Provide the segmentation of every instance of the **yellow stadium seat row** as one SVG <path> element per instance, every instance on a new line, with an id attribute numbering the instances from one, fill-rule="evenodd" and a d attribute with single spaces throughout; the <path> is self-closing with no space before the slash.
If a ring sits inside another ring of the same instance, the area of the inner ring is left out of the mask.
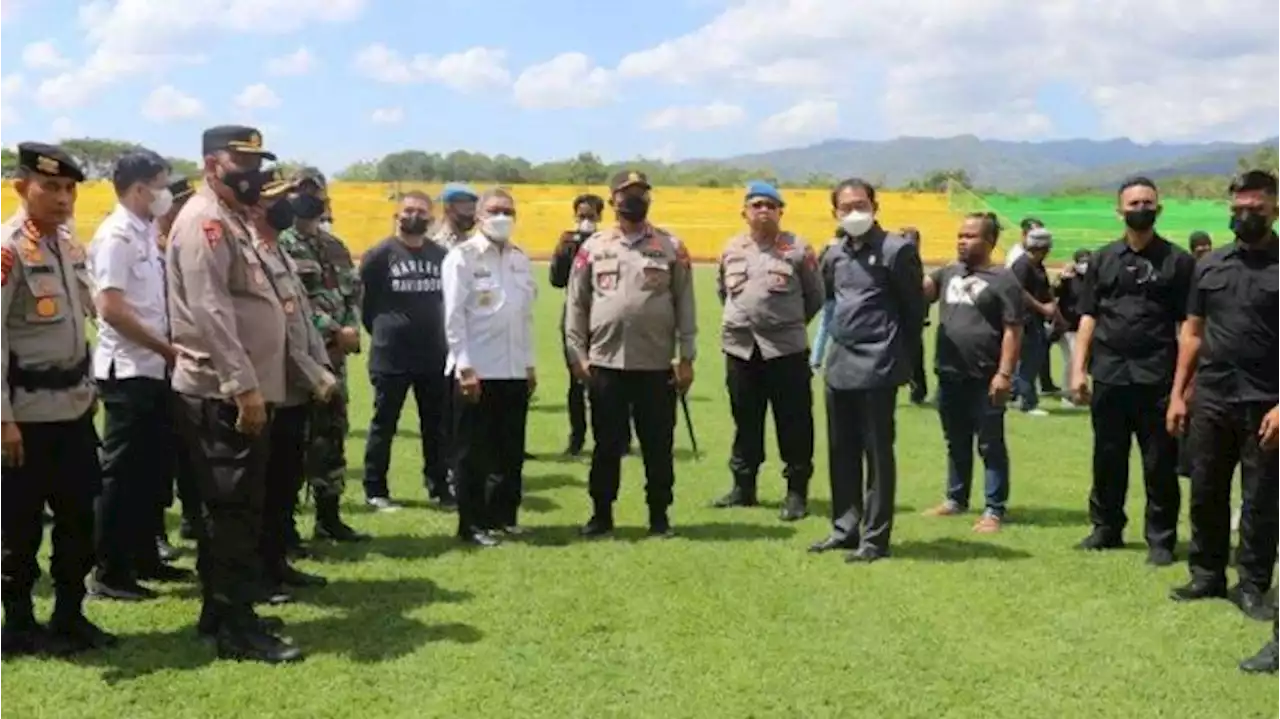
<path id="1" fill-rule="evenodd" d="M 652 220 L 683 240 L 696 260 L 712 260 L 718 257 L 727 240 L 742 229 L 742 191 L 736 188 L 655 188 Z M 353 253 L 358 255 L 392 232 L 395 207 L 392 197 L 396 188 L 384 183 L 334 183 L 329 187 L 337 232 L 349 244 Z M 561 232 L 571 226 L 573 198 L 585 191 L 607 196 L 607 188 L 539 185 L 517 185 L 510 188 L 516 197 L 519 217 L 517 238 L 533 257 L 548 257 Z M 890 230 L 912 225 L 921 231 L 924 244 L 921 251 L 928 263 L 946 262 L 954 257 L 954 235 L 961 216 L 949 209 L 946 195 L 885 192 L 879 196 L 881 223 Z M 825 244 L 834 230 L 828 192 L 820 189 L 784 190 L 787 203 L 784 225 L 817 246 Z M 81 186 L 76 213 L 77 234 L 85 242 L 114 205 L 114 195 L 108 182 L 90 182 Z M 405 183 L 398 190 L 420 189 L 436 197 L 441 185 Z M 5 214 L 11 211 L 12 194 L 5 199 Z"/>

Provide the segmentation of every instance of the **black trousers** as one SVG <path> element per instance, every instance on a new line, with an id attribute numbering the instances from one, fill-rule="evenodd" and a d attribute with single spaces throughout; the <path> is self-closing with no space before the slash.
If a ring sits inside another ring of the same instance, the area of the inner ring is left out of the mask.
<path id="1" fill-rule="evenodd" d="M 529 395 L 527 380 L 482 380 L 479 401 L 469 403 L 459 395 L 455 399 L 458 412 L 456 443 L 458 457 L 457 496 L 460 534 L 518 525 L 518 508 L 522 500 L 522 480 Z"/>
<path id="2" fill-rule="evenodd" d="M 729 465 L 736 485 L 754 497 L 759 467 L 765 459 L 765 416 L 768 409 L 772 405 L 776 440 L 784 466 L 783 475 L 786 480 L 788 493 L 806 498 L 810 479 L 813 473 L 814 425 L 812 406 L 811 373 L 806 352 L 764 360 L 757 347 L 749 361 L 726 354 L 726 383 L 735 425 L 735 432 Z"/>
<path id="3" fill-rule="evenodd" d="M 859 390 L 838 390 L 828 387 L 826 391 L 833 529 L 832 536 L 851 545 L 869 546 L 883 552 L 889 549 L 893 522 L 896 482 L 895 431 L 896 387 Z"/>
<path id="4" fill-rule="evenodd" d="M 589 477 L 589 492 L 597 511 L 605 510 L 616 500 L 620 484 L 621 461 L 628 447 L 632 419 L 639 440 L 646 476 L 646 501 L 651 510 L 665 510 L 673 501 L 674 471 L 673 448 L 677 398 L 670 370 L 647 371 L 598 368 L 594 368 L 589 386 L 592 429 L 595 441 Z"/>
<path id="5" fill-rule="evenodd" d="M 198 533 L 202 515 L 196 479 L 190 456 L 182 439 L 179 424 L 174 420 L 169 427 L 173 450 L 169 454 L 172 461 L 166 472 L 159 503 L 152 515 L 152 534 L 156 537 L 168 535 L 165 523 L 165 511 L 174 504 L 176 485 L 176 496 L 181 505 L 182 520 Z M 176 415 L 174 395 L 170 393 L 170 418 Z"/>
<path id="6" fill-rule="evenodd" d="M 270 449 L 266 467 L 262 511 L 262 523 L 258 546 L 265 578 L 270 581 L 279 580 L 280 572 L 287 566 L 286 553 L 288 536 L 297 499 L 305 478 L 304 468 L 310 405 L 279 407 L 273 415 L 270 430 Z"/>
<path id="7" fill-rule="evenodd" d="M 98 383 L 104 414 L 101 460 L 102 489 L 97 501 L 95 542 L 98 579 L 110 585 L 133 582 L 136 571 L 160 564 L 155 540 L 157 511 L 163 522 L 163 507 L 171 477 L 175 447 L 159 440 L 171 433 L 173 398 L 168 382 L 162 379 L 138 377 L 122 379 L 106 379 Z"/>
<path id="8" fill-rule="evenodd" d="M 910 397 L 911 401 L 919 403 L 926 401 L 928 394 L 928 383 L 925 362 L 924 352 L 916 352 L 913 364 L 912 376 L 909 385 Z"/>
<path id="9" fill-rule="evenodd" d="M 1129 460 L 1132 438 L 1136 437 L 1141 455 L 1146 492 L 1145 537 L 1149 547 L 1173 550 L 1176 544 L 1177 526 L 1181 495 L 1177 474 L 1177 441 L 1167 432 L 1165 420 L 1170 389 L 1167 385 L 1114 385 L 1094 381 L 1091 413 L 1094 436 L 1092 489 L 1089 500 L 1090 517 L 1095 530 L 1119 538 L 1127 522 L 1124 507 L 1129 481 Z"/>
<path id="10" fill-rule="evenodd" d="M 448 446 L 448 419 L 451 415 L 450 379 L 442 374 L 423 373 L 419 374 L 372 374 L 371 379 L 374 391 L 374 411 L 368 432 L 364 464 L 364 489 L 367 498 L 390 496 L 387 480 L 392 445 L 406 397 L 412 391 L 418 411 L 424 482 L 431 496 L 442 496 L 446 493 L 451 453 Z"/>
<path id="11" fill-rule="evenodd" d="M 1231 513 L 1230 501 L 1232 480 L 1236 465 L 1240 466 L 1242 503 L 1237 561 L 1240 584 L 1264 593 L 1271 587 L 1277 555 L 1278 528 L 1277 515 L 1277 452 L 1262 450 L 1257 435 L 1262 418 L 1274 405 L 1267 403 L 1233 403 L 1197 393 L 1194 410 L 1191 415 L 1189 437 L 1193 452 L 1190 506 L 1191 534 L 1189 564 L 1192 577 L 1224 583 L 1230 553 Z"/>
<path id="12" fill-rule="evenodd" d="M 16 626 L 33 622 L 31 593 L 40 574 L 37 558 L 43 535 L 43 516 L 46 503 L 53 512 L 51 572 L 56 592 L 56 611 L 78 612 L 85 593 L 85 579 L 94 564 L 94 501 L 101 484 L 97 436 L 91 413 L 73 421 L 41 423 L 18 423 L 23 439 L 24 464 L 17 467 L 5 466 L 3 500 L 0 504 L 0 569 L 6 625 Z"/>
<path id="13" fill-rule="evenodd" d="M 236 626 L 247 627 L 253 616 L 252 606 L 262 574 L 258 548 L 262 527 L 262 516 L 271 438 L 270 422 L 256 437 L 243 434 L 236 430 L 237 409 L 233 402 L 179 394 L 179 421 L 198 484 L 204 512 L 202 534 L 198 542 L 197 570 L 200 576 L 208 612 Z"/>
<path id="14" fill-rule="evenodd" d="M 570 434 L 569 443 L 575 445 L 581 445 L 585 443 L 587 428 L 587 389 L 585 384 L 573 376 L 570 371 L 566 400 L 570 424 Z"/>

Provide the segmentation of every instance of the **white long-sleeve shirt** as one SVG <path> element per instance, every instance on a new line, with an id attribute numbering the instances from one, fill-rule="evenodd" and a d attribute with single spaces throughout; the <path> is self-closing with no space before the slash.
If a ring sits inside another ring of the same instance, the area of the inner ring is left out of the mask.
<path id="1" fill-rule="evenodd" d="M 535 352 L 533 342 L 533 307 L 538 293 L 529 258 L 521 249 L 510 243 L 494 243 L 479 232 L 450 250 L 444 261 L 442 274 L 445 309 L 445 330 L 449 353 L 445 371 L 473 369 L 480 380 L 525 379 L 528 369 L 535 367 Z"/>
<path id="2" fill-rule="evenodd" d="M 159 338 L 167 338 L 169 329 L 164 270 L 158 247 L 155 225 L 135 215 L 118 204 L 113 213 L 99 226 L 88 248 L 88 267 L 95 283 L 96 291 L 119 290 L 139 322 Z M 100 321 L 93 361 L 94 377 L 103 380 L 112 375 L 119 379 L 142 377 L 161 379 L 166 378 L 166 363 L 162 356 L 127 339 L 106 321 Z"/>

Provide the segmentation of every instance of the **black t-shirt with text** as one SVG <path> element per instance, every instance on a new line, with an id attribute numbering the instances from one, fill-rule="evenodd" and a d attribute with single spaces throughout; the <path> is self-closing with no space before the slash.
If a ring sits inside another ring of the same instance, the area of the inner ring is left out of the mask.
<path id="1" fill-rule="evenodd" d="M 1042 264 L 1036 263 L 1029 255 L 1025 254 L 1017 258 L 1010 269 L 1020 287 L 1038 301 L 1044 303 L 1052 301 L 1052 293 L 1047 273 Z M 1043 322 L 1042 316 L 1026 307 L 1024 302 L 1024 319 L 1026 323 L 1037 322 Z"/>
<path id="2" fill-rule="evenodd" d="M 362 323 L 373 338 L 369 365 L 370 373 L 443 375 L 447 351 L 444 328 L 444 304 L 441 270 L 447 250 L 430 240 L 421 247 L 411 248 L 393 236 L 381 242 L 363 257 L 360 270 L 364 291 L 362 306 Z"/>
<path id="3" fill-rule="evenodd" d="M 989 379 L 997 372 L 1004 329 L 1007 325 L 1021 326 L 1024 321 L 1025 311 L 1021 285 L 1010 270 L 997 266 L 970 268 L 958 262 L 933 271 L 930 276 L 937 290 L 940 318 L 936 339 L 935 371 L 941 380 Z"/>

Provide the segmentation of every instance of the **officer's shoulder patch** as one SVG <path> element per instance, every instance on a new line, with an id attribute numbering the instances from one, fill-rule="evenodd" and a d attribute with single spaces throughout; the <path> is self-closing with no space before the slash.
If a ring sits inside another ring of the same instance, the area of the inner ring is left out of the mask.
<path id="1" fill-rule="evenodd" d="M 802 264 L 804 268 L 811 271 L 817 268 L 818 264 L 818 258 L 812 247 L 806 243 L 803 246 Z"/>
<path id="2" fill-rule="evenodd" d="M 676 258 L 679 263 L 686 268 L 691 266 L 691 257 L 685 244 L 672 235 L 667 235 L 672 244 Z"/>
<path id="3" fill-rule="evenodd" d="M 206 242 L 212 247 L 217 245 L 223 240 L 224 232 L 224 227 L 221 221 L 212 218 L 203 220 L 201 226 Z"/>
<path id="4" fill-rule="evenodd" d="M 7 286 L 11 271 L 16 260 L 15 253 L 12 247 L 6 242 L 0 249 L 0 286 Z"/>

